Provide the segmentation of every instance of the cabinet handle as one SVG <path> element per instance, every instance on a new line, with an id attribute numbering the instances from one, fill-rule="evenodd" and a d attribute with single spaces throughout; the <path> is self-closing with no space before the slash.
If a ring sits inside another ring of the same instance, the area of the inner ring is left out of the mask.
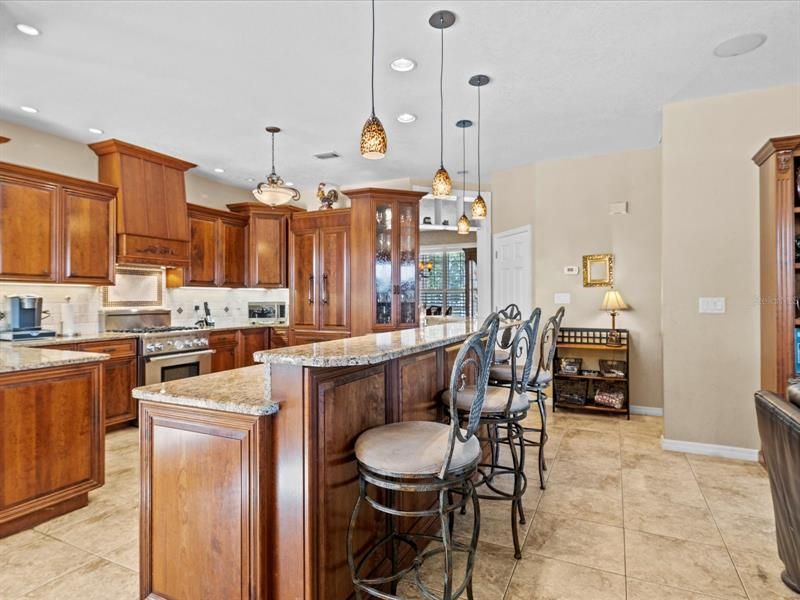
<path id="1" fill-rule="evenodd" d="M 322 292 L 322 296 L 321 300 L 323 304 L 328 304 L 328 296 L 327 285 L 328 279 L 327 274 L 323 274 Z"/>
<path id="2" fill-rule="evenodd" d="M 308 300 L 309 305 L 314 303 L 313 297 L 313 293 L 314 277 L 312 274 L 309 278 Z"/>
<path id="3" fill-rule="evenodd" d="M 400 293 L 400 286 L 398 285 L 394 285 L 393 289 L 393 293 L 396 295 L 399 295 Z"/>

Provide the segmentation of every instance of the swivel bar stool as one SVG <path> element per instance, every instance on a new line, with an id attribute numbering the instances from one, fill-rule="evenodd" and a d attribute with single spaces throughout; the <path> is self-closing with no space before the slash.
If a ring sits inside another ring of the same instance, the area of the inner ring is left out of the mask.
<path id="1" fill-rule="evenodd" d="M 507 363 L 510 357 L 509 348 L 513 339 L 514 327 L 509 327 L 499 332 L 493 362 L 500 363 Z M 516 304 L 512 303 L 497 312 L 502 320 L 507 321 L 520 321 L 522 317 L 519 307 Z"/>
<path id="2" fill-rule="evenodd" d="M 491 451 L 491 462 L 478 464 L 478 477 L 474 484 L 481 500 L 495 501 L 502 500 L 511 502 L 511 518 L 512 536 L 516 558 L 521 559 L 518 522 L 524 523 L 524 513 L 522 507 L 522 499 L 527 487 L 527 479 L 524 471 L 525 457 L 524 433 L 521 422 L 526 416 L 531 402 L 527 395 L 527 383 L 530 379 L 541 311 L 537 308 L 528 319 L 519 323 L 510 346 L 510 362 L 511 384 L 508 388 L 489 386 L 486 391 L 486 396 L 480 415 L 479 426 L 485 426 L 489 443 Z M 475 386 L 462 384 L 456 406 L 462 420 L 468 417 L 472 399 L 478 391 Z M 500 443 L 508 445 L 511 457 L 511 465 L 501 463 L 499 448 Z M 504 475 L 513 477 L 513 491 L 508 491 L 498 486 Z M 450 403 L 451 391 L 446 391 L 442 397 L 445 402 Z M 506 436 L 500 441 L 501 430 Z"/>
<path id="3" fill-rule="evenodd" d="M 362 593 L 388 600 L 398 600 L 397 587 L 401 579 L 413 570 L 416 583 L 424 597 L 431 600 L 453 600 L 466 591 L 468 599 L 472 599 L 472 574 L 480 526 L 479 503 L 472 481 L 476 473 L 481 451 L 480 444 L 475 434 L 484 402 L 492 351 L 495 345 L 499 322 L 499 316 L 493 313 L 480 329 L 465 340 L 457 356 L 450 378 L 450 424 L 416 421 L 394 423 L 367 430 L 357 438 L 355 449 L 359 472 L 359 497 L 353 510 L 347 537 L 347 555 L 356 597 L 360 598 Z M 359 513 L 364 503 L 387 516 L 387 533 L 367 550 L 357 563 L 353 553 L 353 536 Z M 438 554 L 444 554 L 443 596 L 436 596 L 421 580 L 420 571 L 425 559 Z M 472 500 L 475 526 L 469 545 L 451 540 L 454 512 Z M 441 536 L 398 531 L 399 517 L 419 518 L 438 517 L 441 527 Z M 438 506 L 425 510 L 402 510 L 397 495 L 428 492 L 438 493 Z M 462 375 L 474 373 L 477 391 L 472 394 L 464 429 L 460 429 L 457 407 L 461 401 Z M 391 561 L 391 574 L 385 575 L 364 572 L 372 557 L 385 548 Z M 464 552 L 467 556 L 465 579 L 457 585 L 453 580 L 454 552 Z M 409 566 L 401 568 L 399 561 L 400 542 L 413 550 L 415 557 Z M 428 547 L 422 549 L 417 541 L 429 542 Z"/>

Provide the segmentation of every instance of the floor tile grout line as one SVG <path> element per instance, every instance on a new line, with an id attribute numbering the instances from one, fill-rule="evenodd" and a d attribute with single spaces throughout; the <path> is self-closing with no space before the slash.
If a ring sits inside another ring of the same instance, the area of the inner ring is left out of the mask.
<path id="1" fill-rule="evenodd" d="M 622 453 L 623 453 L 622 444 L 622 433 L 620 429 L 619 433 L 620 467 L 620 500 L 622 521 L 623 553 L 623 569 L 625 577 L 624 586 L 625 599 L 628 600 L 628 588 L 627 581 L 628 577 L 627 568 L 627 539 L 625 521 L 624 485 Z"/>
<path id="2" fill-rule="evenodd" d="M 626 579 L 651 585 L 663 587 L 673 590 L 678 590 L 692 594 L 698 594 L 696 595 L 706 596 L 715 600 L 732 600 L 728 597 L 724 597 L 703 591 L 703 592 L 673 585 L 661 583 L 658 583 L 637 577 L 631 577 L 627 576 Z"/>
<path id="3" fill-rule="evenodd" d="M 751 597 L 743 578 L 736 563 L 719 526 L 713 510 L 707 499 L 699 480 L 696 472 L 694 466 L 688 456 L 685 457 L 696 482 L 711 517 L 722 541 L 723 545 L 736 574 L 746 598 L 753 600 L 758 600 Z"/>

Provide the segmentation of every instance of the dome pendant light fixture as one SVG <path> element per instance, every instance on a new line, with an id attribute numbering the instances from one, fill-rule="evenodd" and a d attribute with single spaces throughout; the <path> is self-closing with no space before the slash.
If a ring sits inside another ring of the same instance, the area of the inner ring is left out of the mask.
<path id="1" fill-rule="evenodd" d="M 275 171 L 275 143 L 274 138 L 275 134 L 280 132 L 281 128 L 270 126 L 272 127 L 266 127 L 266 131 L 271 134 L 272 156 L 272 169 L 265 182 L 261 182 L 252 192 L 254 196 L 258 201 L 271 206 L 283 205 L 291 201 L 296 201 L 300 200 L 300 192 L 294 188 L 284 184 L 283 180 Z"/>
<path id="2" fill-rule="evenodd" d="M 470 233 L 470 222 L 464 211 L 464 205 L 466 194 L 466 153 L 465 130 L 473 125 L 472 121 L 466 119 L 457 121 L 456 126 L 462 129 L 462 178 L 462 187 L 461 210 L 462 214 L 457 221 L 457 234 L 466 235 Z"/>
<path id="3" fill-rule="evenodd" d="M 477 136 L 477 148 L 478 194 L 471 206 L 471 215 L 474 220 L 482 220 L 486 218 L 487 214 L 487 206 L 481 194 L 481 179 L 480 156 L 481 109 L 480 92 L 481 88 L 489 83 L 490 79 L 487 75 L 475 75 L 469 79 L 469 84 L 476 87 L 478 91 L 478 113 Z"/>
<path id="4" fill-rule="evenodd" d="M 374 73 L 375 51 L 375 1 L 372 0 L 372 43 L 371 66 L 371 100 L 372 108 L 370 117 L 367 119 L 362 129 L 360 144 L 360 149 L 361 155 L 365 158 L 373 160 L 382 159 L 386 154 L 388 147 L 388 139 L 384 128 L 380 120 L 375 114 L 374 93 Z"/>
<path id="5" fill-rule="evenodd" d="M 443 164 L 443 132 L 444 128 L 443 103 L 443 80 L 444 58 L 444 30 L 452 26 L 455 21 L 455 14 L 449 11 L 438 11 L 431 16 L 429 20 L 430 25 L 441 32 L 441 55 L 440 78 L 440 167 L 435 174 L 432 183 L 432 194 L 434 198 L 446 198 L 451 194 L 452 188 L 452 181 L 448 173 Z"/>

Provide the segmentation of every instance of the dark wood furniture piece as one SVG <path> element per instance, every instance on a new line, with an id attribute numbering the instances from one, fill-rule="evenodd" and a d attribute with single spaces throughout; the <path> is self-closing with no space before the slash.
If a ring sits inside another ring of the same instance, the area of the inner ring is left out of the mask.
<path id="1" fill-rule="evenodd" d="M 93 362 L 0 374 L 0 505 L 0 538 L 12 534 L 87 505 L 88 492 L 104 484 L 104 439 L 102 383 L 103 371 L 101 362 Z"/>
<path id="2" fill-rule="evenodd" d="M 267 416 L 235 413 L 141 401 L 142 498 L 141 597 L 186 600 L 196 598 L 345 600 L 354 594 L 347 563 L 345 541 L 351 512 L 359 492 L 354 443 L 360 433 L 374 426 L 405 420 L 440 420 L 440 392 L 449 385 L 448 374 L 461 345 L 452 341 L 424 351 L 375 364 L 349 367 L 321 368 L 271 364 L 271 396 L 281 405 L 278 413 Z M 383 534 L 385 520 L 364 510 L 355 538 L 359 553 Z M 438 524 L 411 520 L 405 527 L 434 527 Z M 172 557 L 184 556 L 179 565 Z"/>
<path id="3" fill-rule="evenodd" d="M 270 348 L 270 339 L 271 331 L 269 327 L 253 328 L 239 330 L 239 347 L 240 355 L 237 363 L 239 367 L 251 366 L 257 364 L 253 358 L 255 352 L 266 350 Z"/>
<path id="4" fill-rule="evenodd" d="M 283 348 L 290 346 L 290 329 L 283 327 L 272 327 L 269 333 L 269 349 Z"/>
<path id="5" fill-rule="evenodd" d="M 798 376 L 798 332 L 800 328 L 800 307 L 797 300 L 800 263 L 796 241 L 800 233 L 800 144 L 800 135 L 769 139 L 753 158 L 759 168 L 760 212 L 760 279 L 761 389 L 784 396 L 790 378 Z"/>
<path id="6" fill-rule="evenodd" d="M 351 198 L 351 280 L 353 292 L 351 296 L 352 335 L 416 327 L 418 318 L 419 291 L 418 264 L 419 256 L 419 202 L 424 193 L 401 190 L 364 188 L 344 192 Z"/>
<path id="7" fill-rule="evenodd" d="M 187 204 L 190 233 L 190 263 L 187 268 L 167 269 L 167 287 L 195 286 L 236 288 L 245 286 L 246 282 L 245 276 L 248 262 L 248 217 L 228 212 L 192 204 Z"/>
<path id="8" fill-rule="evenodd" d="M 350 241 L 351 225 L 349 208 L 333 210 L 297 213 L 292 216 L 290 229 L 289 244 L 290 277 L 289 282 L 292 335 L 292 345 L 350 336 L 351 296 L 350 261 L 352 253 Z"/>
<path id="9" fill-rule="evenodd" d="M 197 165 L 114 139 L 88 145 L 99 156 L 99 180 L 117 186 L 117 264 L 147 264 L 176 267 L 190 265 L 190 231 L 186 205 L 184 173 Z"/>
<path id="10" fill-rule="evenodd" d="M 248 223 L 247 267 L 245 274 L 246 287 L 255 288 L 288 288 L 288 240 L 289 222 L 292 215 L 302 213 L 303 209 L 291 206 L 272 207 L 259 203 L 238 203 L 227 205 L 231 212 L 247 217 Z"/>
<path id="11" fill-rule="evenodd" d="M 0 161 L 0 280 L 36 283 L 61 283 L 113 285 L 115 269 L 115 187 L 6 163 Z"/>
<path id="12" fill-rule="evenodd" d="M 606 344 L 610 329 L 560 327 L 553 365 L 554 372 L 552 385 L 553 393 L 553 409 L 566 408 L 613 414 L 624 414 L 630 420 L 630 398 L 629 394 L 630 364 L 630 336 L 628 330 L 618 329 L 622 342 L 622 346 L 610 346 Z M 600 371 L 598 361 L 603 360 L 624 361 L 625 377 L 609 377 L 601 373 L 585 374 L 564 373 L 561 362 L 562 358 L 580 358 L 582 362 L 581 370 Z M 620 409 L 595 403 L 593 398 L 598 390 L 618 391 L 624 393 L 624 404 Z M 564 401 L 562 394 L 573 394 L 584 399 L 586 403 L 580 404 Z"/>
<path id="13" fill-rule="evenodd" d="M 212 330 L 209 334 L 209 348 L 216 350 L 212 357 L 212 372 L 217 372 L 254 365 L 253 353 L 270 349 L 271 327 L 261 327 L 234 329 L 228 329 L 217 331 Z"/>

